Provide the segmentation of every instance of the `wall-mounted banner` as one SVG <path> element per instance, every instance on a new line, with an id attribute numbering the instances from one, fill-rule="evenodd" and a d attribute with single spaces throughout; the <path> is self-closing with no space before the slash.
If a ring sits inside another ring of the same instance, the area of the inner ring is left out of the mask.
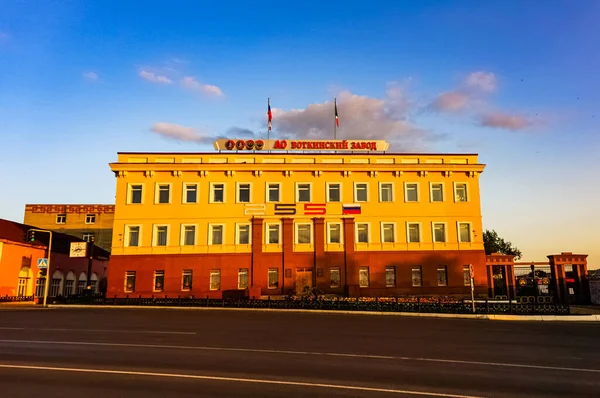
<path id="1" fill-rule="evenodd" d="M 267 140 L 219 139 L 213 143 L 215 150 L 246 151 L 278 150 L 287 151 L 350 151 L 373 152 L 383 152 L 389 150 L 389 142 L 382 140 Z"/>
<path id="2" fill-rule="evenodd" d="M 244 214 L 256 216 L 265 215 L 279 215 L 283 216 L 304 215 L 327 215 L 326 203 L 277 203 L 270 205 L 268 209 L 266 204 L 245 204 Z M 340 210 L 331 214 L 340 215 L 361 214 L 361 204 L 340 204 Z"/>

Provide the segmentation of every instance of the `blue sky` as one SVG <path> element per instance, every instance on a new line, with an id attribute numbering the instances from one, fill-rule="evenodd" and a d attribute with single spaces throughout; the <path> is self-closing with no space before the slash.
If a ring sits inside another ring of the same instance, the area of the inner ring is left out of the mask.
<path id="1" fill-rule="evenodd" d="M 597 155 L 600 151 L 600 73 L 600 1 L 488 1 L 257 2 L 243 1 L 215 2 L 61 1 L 5 0 L 0 3 L 0 166 L 3 170 L 0 217 L 22 222 L 24 203 L 109 203 L 114 201 L 114 178 L 107 164 L 116 159 L 116 151 L 209 151 L 208 141 L 235 128 L 264 135 L 266 98 L 271 97 L 274 114 L 274 135 L 329 136 L 331 100 L 337 96 L 341 123 L 338 136 L 383 138 L 392 141 L 396 151 L 476 152 L 487 167 L 481 179 L 484 228 L 494 229 L 523 250 L 525 260 L 543 260 L 547 254 L 568 251 L 589 253 L 590 268 L 600 268 L 600 188 Z"/>

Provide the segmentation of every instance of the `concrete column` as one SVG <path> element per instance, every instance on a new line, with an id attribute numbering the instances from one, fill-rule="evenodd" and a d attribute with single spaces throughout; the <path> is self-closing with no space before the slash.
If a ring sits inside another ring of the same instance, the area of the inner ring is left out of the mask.
<path id="1" fill-rule="evenodd" d="M 342 282 L 347 295 L 349 295 L 351 285 L 355 285 L 358 286 L 358 275 L 354 275 L 351 273 L 357 273 L 354 255 L 355 253 L 355 222 L 354 218 L 343 218 L 344 254 L 344 265 L 343 269 Z"/>
<path id="2" fill-rule="evenodd" d="M 294 226 L 292 218 L 282 218 L 282 260 L 283 282 L 283 291 L 286 292 L 291 289 L 294 289 L 295 285 L 292 268 L 293 263 L 294 233 Z M 292 274 L 292 278 L 285 278 L 285 272 L 289 269 Z"/>
<path id="3" fill-rule="evenodd" d="M 317 281 L 317 269 L 322 269 L 324 274 L 325 246 L 325 226 L 323 218 L 313 218 L 314 228 L 314 232 L 313 241 L 315 260 L 314 259 L 313 282 L 313 286 L 319 288 Z M 323 286 L 324 289 L 329 288 L 328 284 L 327 286 Z"/>

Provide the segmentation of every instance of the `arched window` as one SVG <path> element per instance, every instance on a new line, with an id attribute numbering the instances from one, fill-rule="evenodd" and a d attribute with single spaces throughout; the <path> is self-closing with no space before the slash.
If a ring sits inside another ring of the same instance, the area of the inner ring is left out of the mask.
<path id="1" fill-rule="evenodd" d="M 80 294 L 85 290 L 87 282 L 87 276 L 85 272 L 81 272 L 78 279 L 77 288 L 77 294 Z"/>
<path id="2" fill-rule="evenodd" d="M 63 296 L 67 297 L 74 294 L 75 280 L 76 279 L 75 274 L 71 271 L 69 271 L 65 279 L 63 291 Z"/>
<path id="3" fill-rule="evenodd" d="M 57 270 L 52 274 L 52 276 L 51 283 L 49 293 L 49 297 L 56 297 L 62 294 L 63 285 L 64 277 L 61 271 Z"/>

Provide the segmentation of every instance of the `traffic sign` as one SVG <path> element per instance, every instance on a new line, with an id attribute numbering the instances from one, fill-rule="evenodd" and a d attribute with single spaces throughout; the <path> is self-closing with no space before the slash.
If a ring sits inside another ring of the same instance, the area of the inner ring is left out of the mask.
<path id="1" fill-rule="evenodd" d="M 38 268 L 41 269 L 46 269 L 48 266 L 48 258 L 38 258 L 37 263 Z"/>
<path id="2" fill-rule="evenodd" d="M 474 279 L 475 275 L 475 271 L 473 265 L 471 264 L 469 264 L 469 270 L 470 278 L 473 279 Z"/>

